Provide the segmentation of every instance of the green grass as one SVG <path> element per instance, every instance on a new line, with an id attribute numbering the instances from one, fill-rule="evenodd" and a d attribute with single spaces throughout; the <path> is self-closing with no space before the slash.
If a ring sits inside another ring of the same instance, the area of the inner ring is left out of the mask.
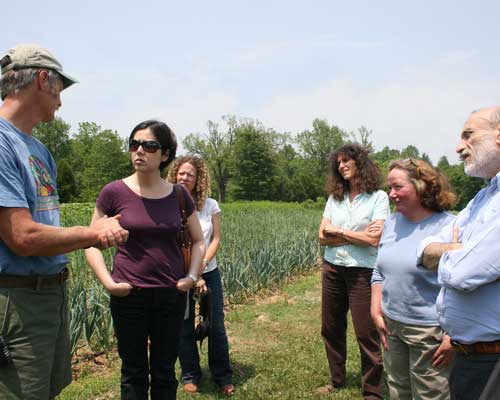
<path id="1" fill-rule="evenodd" d="M 233 306 L 226 313 L 227 329 L 230 342 L 230 355 L 234 372 L 234 382 L 236 386 L 236 392 L 232 399 L 256 400 L 261 399 L 317 399 L 316 388 L 329 382 L 329 373 L 324 348 L 320 334 L 320 275 L 317 270 L 294 280 L 270 296 L 249 300 L 246 304 Z M 60 396 L 58 400 L 81 399 L 119 399 L 119 362 L 112 352 L 106 362 L 106 367 L 94 372 L 85 372 Z M 351 325 L 348 334 L 347 388 L 322 398 L 344 400 L 361 399 L 360 388 L 360 365 L 359 352 Z M 200 386 L 200 393 L 193 396 L 185 393 L 179 387 L 178 400 L 194 399 L 220 399 L 225 398 L 217 393 L 217 388 L 210 380 L 206 355 L 202 355 L 203 379 Z"/>

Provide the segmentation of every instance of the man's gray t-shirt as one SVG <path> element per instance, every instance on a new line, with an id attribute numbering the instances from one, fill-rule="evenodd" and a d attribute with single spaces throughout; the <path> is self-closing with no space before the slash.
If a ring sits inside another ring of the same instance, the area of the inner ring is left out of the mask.
<path id="1" fill-rule="evenodd" d="M 56 184 L 56 167 L 54 159 L 46 147 L 37 139 L 26 134 L 4 119 L 0 118 L 0 207 L 28 208 L 34 221 L 42 224 L 60 226 L 60 214 L 59 199 Z M 46 257 L 24 257 L 14 254 L 0 238 L 0 274 L 29 275 L 46 275 L 58 273 L 65 267 L 68 261 L 65 255 L 61 255 Z"/>

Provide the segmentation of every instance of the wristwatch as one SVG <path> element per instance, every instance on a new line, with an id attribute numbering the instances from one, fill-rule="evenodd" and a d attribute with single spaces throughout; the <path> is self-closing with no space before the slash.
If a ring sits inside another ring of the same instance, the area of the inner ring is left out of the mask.
<path id="1" fill-rule="evenodd" d="M 193 282 L 193 285 L 195 285 L 198 279 L 199 278 L 195 275 L 191 273 L 188 273 L 186 276 L 186 278 L 190 278 Z"/>
<path id="2" fill-rule="evenodd" d="M 203 260 L 203 266 L 205 267 L 209 264 L 209 260 L 205 258 Z"/>

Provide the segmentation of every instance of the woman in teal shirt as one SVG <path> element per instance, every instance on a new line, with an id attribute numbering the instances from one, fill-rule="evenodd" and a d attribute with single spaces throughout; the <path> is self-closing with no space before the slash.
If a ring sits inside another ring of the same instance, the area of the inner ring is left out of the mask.
<path id="1" fill-rule="evenodd" d="M 370 285 L 372 271 L 375 264 L 378 244 L 382 231 L 383 223 L 389 213 L 389 203 L 387 194 L 380 190 L 381 178 L 379 169 L 369 157 L 367 149 L 357 144 L 349 144 L 341 147 L 330 155 L 330 174 L 327 186 L 327 190 L 330 195 L 326 205 L 319 231 L 319 240 L 321 245 L 326 246 L 322 268 L 322 336 L 324 341 L 331 374 L 331 383 L 318 389 L 318 393 L 329 393 L 345 385 L 345 378 L 347 314 L 350 309 L 361 356 L 362 391 L 364 399 L 382 399 L 382 388 L 383 370 L 378 333 L 370 317 L 371 290 Z"/>

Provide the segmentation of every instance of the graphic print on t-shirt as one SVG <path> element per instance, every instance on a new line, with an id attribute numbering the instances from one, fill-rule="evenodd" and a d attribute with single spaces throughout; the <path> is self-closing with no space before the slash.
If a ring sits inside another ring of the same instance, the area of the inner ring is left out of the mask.
<path id="1" fill-rule="evenodd" d="M 29 161 L 32 174 L 35 181 L 37 192 L 37 202 L 36 211 L 47 211 L 59 208 L 59 199 L 57 189 L 52 177 L 43 162 L 34 155 L 30 155 Z"/>

